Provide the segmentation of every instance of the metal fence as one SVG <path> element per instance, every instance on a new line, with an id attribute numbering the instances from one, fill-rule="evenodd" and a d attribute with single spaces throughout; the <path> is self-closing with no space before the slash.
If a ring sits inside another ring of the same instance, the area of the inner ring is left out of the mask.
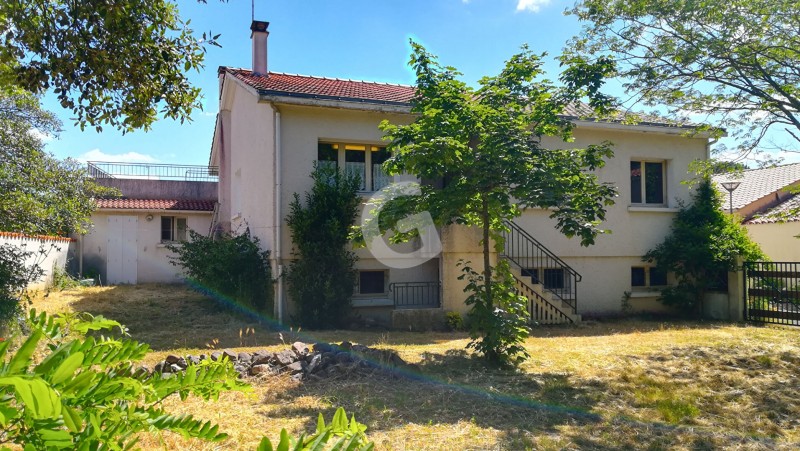
<path id="1" fill-rule="evenodd" d="M 167 180 L 197 181 L 214 182 L 218 181 L 219 168 L 215 166 L 189 165 L 160 164 L 140 163 L 106 162 L 91 161 L 87 163 L 87 170 L 90 176 L 97 178 L 121 178 Z"/>
<path id="2" fill-rule="evenodd" d="M 800 262 L 744 262 L 745 294 L 745 319 L 750 321 L 789 325 L 800 326 Z"/>
<path id="3" fill-rule="evenodd" d="M 392 294 L 395 308 L 439 308 L 441 304 L 440 297 L 441 287 L 440 282 L 399 282 L 389 284 L 389 290 Z"/>

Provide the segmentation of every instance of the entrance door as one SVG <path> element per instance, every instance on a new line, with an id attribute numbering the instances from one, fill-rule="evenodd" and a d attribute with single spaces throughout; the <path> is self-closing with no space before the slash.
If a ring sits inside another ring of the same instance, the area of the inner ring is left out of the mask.
<path id="1" fill-rule="evenodd" d="M 107 249 L 107 270 L 106 275 L 108 284 L 137 284 L 137 228 L 138 218 L 134 216 L 109 216 L 107 227 L 108 240 Z"/>

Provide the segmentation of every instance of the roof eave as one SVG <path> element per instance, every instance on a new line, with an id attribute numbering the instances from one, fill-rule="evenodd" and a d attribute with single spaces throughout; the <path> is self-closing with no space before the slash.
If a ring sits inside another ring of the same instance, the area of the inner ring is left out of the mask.
<path id="1" fill-rule="evenodd" d="M 567 116 L 561 116 L 571 121 L 579 128 L 588 128 L 610 130 L 632 131 L 646 133 L 653 133 L 677 135 L 684 135 L 688 134 L 693 135 L 690 137 L 709 139 L 713 137 L 711 131 L 696 131 L 696 127 L 692 126 L 648 123 L 627 124 L 620 122 L 598 121 L 587 119 L 583 119 Z"/>
<path id="2" fill-rule="evenodd" d="M 279 104 L 336 108 L 387 113 L 407 114 L 411 114 L 411 104 L 404 102 L 382 101 L 368 99 L 364 99 L 293 93 L 278 91 L 259 90 L 259 102 Z"/>
<path id="3" fill-rule="evenodd" d="M 158 209 L 125 208 L 111 208 L 105 207 L 95 209 L 95 212 L 118 212 L 122 211 L 136 213 L 151 213 L 155 212 L 160 213 L 168 212 L 168 213 L 191 214 L 212 214 L 214 210 L 180 210 Z"/>

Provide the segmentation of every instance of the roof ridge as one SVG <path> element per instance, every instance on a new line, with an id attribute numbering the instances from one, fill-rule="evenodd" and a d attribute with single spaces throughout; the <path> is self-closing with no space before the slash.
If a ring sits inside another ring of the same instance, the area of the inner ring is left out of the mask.
<path id="1" fill-rule="evenodd" d="M 268 75 L 274 74 L 279 75 L 299 77 L 323 80 L 339 81 L 369 84 L 387 86 L 392 86 L 408 88 L 414 88 L 414 86 L 405 84 L 373 81 L 369 80 L 347 79 L 335 77 L 331 77 L 294 73 L 271 71 L 269 71 Z M 255 75 L 255 74 L 251 69 L 241 68 L 236 68 L 224 66 L 226 70 L 243 71 L 247 71 Z"/>
<path id="2" fill-rule="evenodd" d="M 776 169 L 785 168 L 787 167 L 796 165 L 800 165 L 800 162 L 796 162 L 794 163 L 790 163 L 782 165 L 778 165 L 764 168 L 750 168 L 742 170 L 742 172 L 749 172 L 765 170 Z"/>

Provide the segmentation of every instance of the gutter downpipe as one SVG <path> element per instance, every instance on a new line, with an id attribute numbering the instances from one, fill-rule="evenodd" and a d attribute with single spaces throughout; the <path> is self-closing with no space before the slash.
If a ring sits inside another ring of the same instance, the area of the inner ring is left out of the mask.
<path id="1" fill-rule="evenodd" d="M 281 114 L 273 103 L 272 105 L 274 109 L 275 132 L 274 136 L 275 142 L 275 169 L 274 206 L 275 215 L 274 219 L 275 223 L 274 232 L 275 236 L 274 245 L 276 267 L 277 287 L 277 319 L 279 324 L 283 324 L 283 271 L 281 246 L 282 234 L 281 197 L 282 178 L 281 163 Z"/>

